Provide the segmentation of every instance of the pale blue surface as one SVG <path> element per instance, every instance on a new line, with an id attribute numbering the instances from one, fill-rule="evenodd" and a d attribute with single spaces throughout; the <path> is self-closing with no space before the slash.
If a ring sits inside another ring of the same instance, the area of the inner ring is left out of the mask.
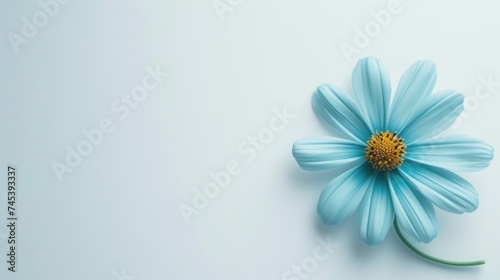
<path id="1" fill-rule="evenodd" d="M 0 9 L 2 91 L 0 95 L 1 167 L 14 163 L 19 167 L 19 273 L 9 273 L 5 261 L 0 266 L 0 280 L 120 280 L 123 269 L 136 280 L 182 279 L 239 279 L 286 280 L 284 272 L 314 256 L 318 238 L 338 244 L 313 272 L 307 272 L 309 280 L 336 279 L 363 280 L 492 280 L 500 276 L 500 251 L 492 249 L 500 234 L 500 223 L 491 222 L 497 218 L 500 174 L 498 156 L 481 172 L 460 174 L 477 188 L 481 206 L 471 214 L 457 215 L 435 209 L 439 224 L 439 237 L 420 248 L 439 257 L 461 260 L 486 259 L 487 265 L 471 270 L 443 268 L 420 259 L 402 245 L 391 227 L 382 246 L 367 246 L 357 236 L 357 212 L 338 226 L 324 226 L 315 210 L 321 188 L 346 169 L 306 172 L 299 167 L 289 150 L 294 141 L 308 135 L 340 136 L 318 121 L 309 105 L 317 85 L 330 81 L 355 100 L 351 87 L 351 72 L 359 58 L 376 54 L 390 70 L 393 92 L 401 75 L 413 62 L 426 57 L 435 61 L 439 72 L 435 92 L 451 88 L 465 94 L 465 107 L 456 124 L 445 133 L 472 135 L 498 148 L 500 133 L 494 126 L 500 118 L 500 73 L 500 38 L 498 34 L 500 1 L 400 1 L 401 14 L 393 14 L 389 24 L 347 60 L 338 45 L 344 42 L 353 45 L 353 38 L 374 20 L 372 14 L 386 8 L 390 0 L 358 1 L 244 1 L 220 20 L 211 1 L 155 0 L 133 1 L 69 1 L 16 55 L 7 37 L 10 32 L 20 34 L 24 16 L 31 20 L 44 0 L 2 1 Z M 60 183 L 49 164 L 65 160 L 67 144 L 73 147 L 84 138 L 82 131 L 97 128 L 100 118 L 110 117 L 117 128 Z M 191 203 L 194 189 L 202 190 L 211 179 L 210 173 L 223 170 L 229 160 L 239 161 L 242 171 L 188 226 L 179 212 L 179 203 Z M 127 93 L 147 74 L 144 67 L 158 65 L 172 74 L 123 121 L 109 109 L 112 102 Z M 236 150 L 239 144 L 268 126 L 275 108 L 281 111 L 284 106 L 296 117 L 250 162 Z M 0 172 L 3 187 L 0 193 L 0 256 L 4 261 L 7 253 L 5 172 Z"/>

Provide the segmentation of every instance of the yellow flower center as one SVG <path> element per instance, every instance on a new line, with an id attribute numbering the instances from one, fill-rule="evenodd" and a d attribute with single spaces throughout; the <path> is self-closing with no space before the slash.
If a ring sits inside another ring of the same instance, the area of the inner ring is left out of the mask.
<path id="1" fill-rule="evenodd" d="M 403 141 L 403 138 L 397 136 L 396 132 L 392 133 L 392 132 L 387 131 L 385 132 L 376 132 L 367 142 L 368 146 L 364 149 L 365 153 L 365 159 L 371 164 L 373 168 L 382 171 L 392 170 L 402 165 L 404 159 L 403 157 L 406 153 L 406 146 Z"/>

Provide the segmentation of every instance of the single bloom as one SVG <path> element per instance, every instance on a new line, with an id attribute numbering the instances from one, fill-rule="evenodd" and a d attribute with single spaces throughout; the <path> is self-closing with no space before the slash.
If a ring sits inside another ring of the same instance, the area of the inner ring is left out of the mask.
<path id="1" fill-rule="evenodd" d="M 293 146 L 293 155 L 302 169 L 316 171 L 348 165 L 352 168 L 332 180 L 321 193 L 317 206 L 317 212 L 324 224 L 335 225 L 359 210 L 359 237 L 369 245 L 381 244 L 395 219 L 405 234 L 415 241 L 427 243 L 436 237 L 438 230 L 434 206 L 453 213 L 473 212 L 479 205 L 478 193 L 470 183 L 455 173 L 477 171 L 487 167 L 493 157 L 493 147 L 475 138 L 463 135 L 439 136 L 442 132 L 452 125 L 463 109 L 464 95 L 453 90 L 432 93 L 436 80 L 435 64 L 429 60 L 416 61 L 403 75 L 392 99 L 389 73 L 378 58 L 368 57 L 358 61 L 352 75 L 352 83 L 355 99 L 339 88 L 330 84 L 319 85 L 312 99 L 312 106 L 317 115 L 342 137 L 323 137 L 305 138 L 295 142 Z"/>

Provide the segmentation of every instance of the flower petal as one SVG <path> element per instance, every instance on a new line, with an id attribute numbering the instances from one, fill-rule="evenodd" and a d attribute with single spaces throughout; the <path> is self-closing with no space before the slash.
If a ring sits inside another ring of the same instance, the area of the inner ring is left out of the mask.
<path id="1" fill-rule="evenodd" d="M 368 122 L 372 132 L 384 130 L 391 97 L 391 88 L 390 77 L 388 71 L 378 58 L 372 57 L 367 57 L 358 61 L 353 71 L 352 78 L 352 84 L 355 95 L 362 111 L 365 117 Z"/>
<path id="2" fill-rule="evenodd" d="M 361 203 L 359 213 L 360 217 L 359 224 L 359 231 L 360 237 L 367 245 L 375 245 L 380 243 L 385 239 L 386 235 L 394 220 L 394 211 L 387 181 L 383 173 L 377 172 L 376 178 L 371 183 Z"/>
<path id="3" fill-rule="evenodd" d="M 431 165 L 455 171 L 464 172 L 478 171 L 483 169 L 490 165 L 490 162 L 493 158 L 494 149 L 489 145 L 479 140 L 472 137 L 461 135 L 455 135 L 437 139 L 431 139 L 408 146 L 405 158 L 415 162 Z"/>
<path id="4" fill-rule="evenodd" d="M 407 180 L 412 182 L 415 187 L 429 200 L 438 207 L 446 211 L 459 214 L 466 212 L 471 212 L 478 208 L 479 201 L 477 192 L 473 186 L 463 178 L 452 172 L 441 168 L 428 165 L 415 163 L 408 161 L 403 164 L 399 170 L 402 176 L 404 176 Z"/>
<path id="5" fill-rule="evenodd" d="M 397 221 L 405 233 L 413 239 L 419 242 L 429 243 L 431 241 L 437 236 L 437 223 L 433 205 L 417 191 L 413 189 L 413 186 L 403 177 L 397 171 L 387 173 L 393 203 Z"/>
<path id="6" fill-rule="evenodd" d="M 295 142 L 292 151 L 293 155 L 301 168 L 314 171 L 338 167 L 354 161 L 362 159 L 364 156 L 364 147 L 357 142 L 345 139 L 330 137 L 317 137 L 315 138 L 305 138 Z"/>
<path id="7" fill-rule="evenodd" d="M 435 64 L 429 60 L 416 61 L 406 72 L 405 72 L 401 78 L 391 105 L 388 124 L 388 129 L 391 131 L 395 131 L 400 132 L 410 120 L 419 104 L 431 94 L 436 81 L 436 73 Z"/>
<path id="8" fill-rule="evenodd" d="M 405 139 L 405 143 L 409 145 L 417 141 L 432 137 L 442 132 L 452 125 L 463 110 L 463 102 L 464 98 L 463 94 L 450 90 L 449 90 L 433 94 L 425 100 L 415 114 L 411 122 L 406 127 L 401 130 L 400 134 Z"/>
<path id="9" fill-rule="evenodd" d="M 339 88 L 330 84 L 323 84 L 318 87 L 312 99 L 312 105 L 313 109 L 319 116 L 323 120 L 338 132 L 345 136 L 364 144 L 371 134 L 366 122 L 357 106 L 350 96 L 345 93 Z"/>
<path id="10" fill-rule="evenodd" d="M 375 176 L 373 170 L 365 161 L 359 165 L 345 172 L 330 182 L 322 192 L 319 199 L 317 207 L 317 212 L 324 223 L 330 225 L 337 224 L 353 214 L 358 207 L 368 187 L 374 180 Z"/>

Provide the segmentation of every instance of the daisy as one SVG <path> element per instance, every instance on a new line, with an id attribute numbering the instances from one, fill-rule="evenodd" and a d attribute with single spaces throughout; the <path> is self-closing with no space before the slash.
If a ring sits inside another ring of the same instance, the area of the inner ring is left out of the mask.
<path id="1" fill-rule="evenodd" d="M 428 243 L 436 237 L 438 230 L 434 206 L 453 213 L 473 212 L 478 206 L 478 193 L 471 184 L 454 172 L 478 171 L 487 167 L 493 157 L 493 148 L 480 140 L 462 135 L 439 137 L 442 132 L 452 125 L 463 109 L 464 95 L 453 90 L 432 93 L 436 80 L 435 64 L 429 60 L 417 61 L 403 75 L 392 99 L 389 73 L 378 58 L 368 57 L 358 61 L 352 75 L 352 83 L 355 99 L 336 86 L 329 84 L 320 85 L 312 97 L 312 106 L 317 115 L 342 137 L 324 137 L 306 138 L 293 143 L 293 155 L 301 168 L 314 171 L 328 169 L 348 165 L 352 168 L 332 180 L 321 193 L 317 206 L 317 212 L 324 223 L 330 225 L 338 224 L 358 210 L 359 216 L 359 236 L 368 246 L 382 243 L 393 222 L 398 234 L 408 246 L 412 246 L 404 235 L 417 242 Z M 414 248 L 409 247 L 424 257 L 432 258 Z M 464 266 L 472 263 L 459 263 Z"/>

